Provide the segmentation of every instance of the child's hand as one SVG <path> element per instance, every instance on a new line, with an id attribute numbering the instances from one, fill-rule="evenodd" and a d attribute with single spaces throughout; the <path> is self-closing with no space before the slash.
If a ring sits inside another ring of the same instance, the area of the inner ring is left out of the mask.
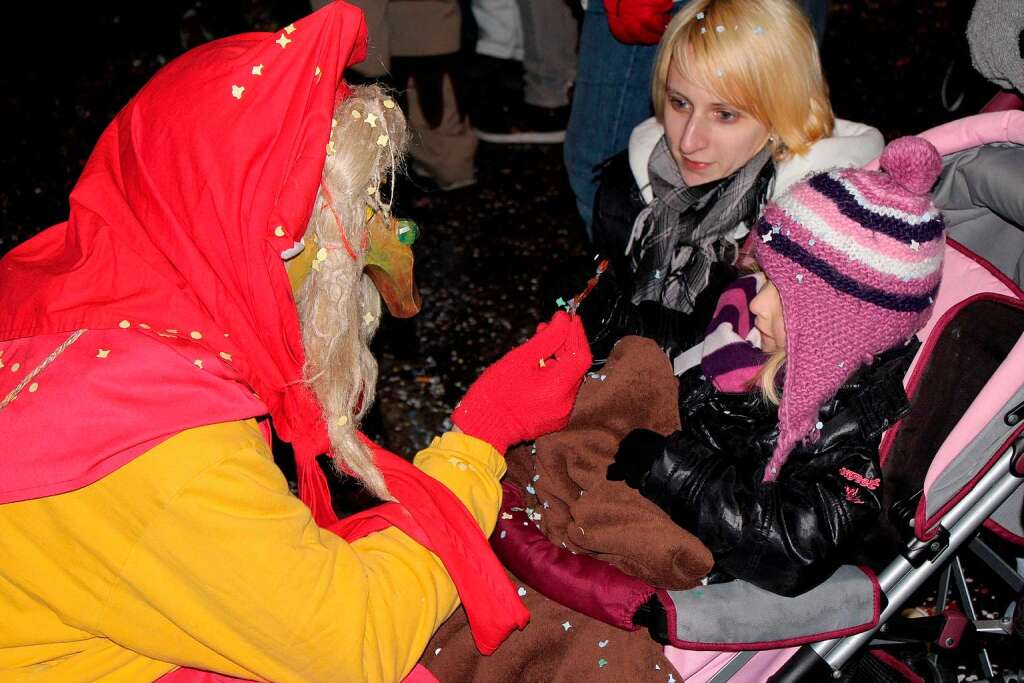
<path id="1" fill-rule="evenodd" d="M 664 448 L 666 437 L 648 429 L 635 429 L 626 436 L 621 442 L 613 463 L 608 467 L 607 479 L 613 481 L 625 481 L 628 486 L 636 489 L 640 489 L 655 460 L 662 452 Z"/>

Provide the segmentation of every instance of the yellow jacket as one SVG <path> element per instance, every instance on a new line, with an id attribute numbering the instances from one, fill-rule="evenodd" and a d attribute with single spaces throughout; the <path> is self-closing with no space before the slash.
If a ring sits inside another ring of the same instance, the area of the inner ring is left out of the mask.
<path id="1" fill-rule="evenodd" d="M 394 527 L 349 543 L 315 525 L 306 507 L 293 496 L 254 420 L 210 425 L 182 432 L 93 484 L 61 495 L 0 505 L 0 681 L 151 681 L 183 664 L 243 678 L 276 681 L 391 681 L 400 679 L 415 664 L 432 633 L 458 606 L 457 594 L 439 559 Z M 415 457 L 415 465 L 454 491 L 488 535 L 494 527 L 505 462 L 490 445 L 464 434 L 446 433 Z"/>

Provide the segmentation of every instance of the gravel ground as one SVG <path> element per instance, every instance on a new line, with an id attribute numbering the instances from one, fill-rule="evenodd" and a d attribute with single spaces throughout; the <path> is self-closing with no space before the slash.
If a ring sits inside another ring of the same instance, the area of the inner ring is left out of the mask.
<path id="1" fill-rule="evenodd" d="M 416 246 L 418 277 L 424 301 L 423 313 L 411 321 L 386 320 L 376 343 L 381 368 L 377 407 L 365 426 L 368 432 L 397 453 L 412 454 L 443 428 L 447 414 L 481 370 L 530 334 L 535 325 L 556 310 L 555 298 L 576 293 L 594 268 L 562 167 L 561 146 L 482 146 L 478 156 L 478 186 L 448 193 L 432 193 L 411 180 L 400 189 L 399 210 L 419 223 L 423 234 Z M 60 15 L 51 7 L 18 2 L 7 14 L 13 35 L 0 46 L 4 67 L 0 74 L 4 153 L 0 159 L 0 253 L 67 215 L 67 195 L 104 125 L 157 68 L 181 52 L 183 39 L 191 44 L 236 31 L 271 29 L 304 14 L 304 3 L 293 0 L 233 0 L 215 3 L 201 12 L 202 22 L 181 21 L 190 4 L 182 1 L 143 4 L 117 0 L 99 10 L 81 5 Z M 977 110 L 995 90 L 971 70 L 963 32 L 971 3 L 940 0 L 920 4 L 899 0 L 868 0 L 861 2 L 834 1 L 822 54 L 836 112 L 840 117 L 876 124 L 888 138 L 914 132 Z M 978 676 L 973 661 L 955 662 L 959 680 Z M 989 611 L 1002 610 L 1006 599 L 990 594 Z M 996 662 L 1020 661 L 1004 652 Z M 950 110 L 960 93 L 959 108 Z"/>

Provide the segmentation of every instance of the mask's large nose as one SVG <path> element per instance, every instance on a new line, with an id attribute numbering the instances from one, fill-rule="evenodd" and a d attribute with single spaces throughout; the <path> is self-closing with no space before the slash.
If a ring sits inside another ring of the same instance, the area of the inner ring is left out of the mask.
<path id="1" fill-rule="evenodd" d="M 391 314 L 399 318 L 409 318 L 419 312 L 422 302 L 414 277 L 414 258 L 411 246 L 418 235 L 418 228 L 414 222 L 387 217 L 378 212 L 368 222 L 368 248 L 365 269 L 377 288 Z"/>

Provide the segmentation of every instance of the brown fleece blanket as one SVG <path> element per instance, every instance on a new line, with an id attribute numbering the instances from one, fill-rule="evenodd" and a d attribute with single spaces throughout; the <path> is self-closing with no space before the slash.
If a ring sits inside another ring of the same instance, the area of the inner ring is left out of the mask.
<path id="1" fill-rule="evenodd" d="M 629 336 L 618 343 L 602 371 L 584 381 L 567 428 L 538 440 L 535 444 L 508 452 L 509 478 L 524 489 L 524 498 L 544 534 L 553 542 L 606 561 L 658 587 L 681 589 L 695 586 L 713 565 L 710 552 L 691 534 L 675 525 L 663 511 L 621 482 L 606 481 L 606 471 L 624 435 L 641 426 L 666 434 L 679 428 L 676 381 L 667 358 L 652 340 Z M 663 654 L 663 647 L 651 639 L 646 630 L 626 631 L 595 620 L 547 598 L 510 574 L 531 614 L 531 622 L 522 632 L 514 632 L 492 656 L 482 656 L 475 648 L 463 610 L 458 610 L 433 637 L 420 661 L 443 683 L 531 681 L 651 681 L 682 680 Z"/>
<path id="2" fill-rule="evenodd" d="M 523 486 L 527 505 L 538 515 L 541 531 L 554 543 L 601 559 L 659 588 L 680 589 L 694 587 L 711 568 L 713 561 L 710 551 L 692 534 L 676 525 L 665 512 L 620 481 L 608 481 L 605 475 L 621 441 L 632 429 L 647 428 L 665 435 L 680 428 L 677 403 L 678 381 L 673 375 L 670 362 L 654 341 L 639 337 L 625 337 L 615 347 L 603 369 L 586 377 L 566 429 L 537 439 L 534 449 L 526 445 L 508 452 L 509 478 Z"/>
<path id="3" fill-rule="evenodd" d="M 577 681 L 617 683 L 651 681 L 662 683 L 669 680 L 682 681 L 681 677 L 664 656 L 664 648 L 652 639 L 646 630 L 624 631 L 585 616 L 546 598 L 538 592 L 525 588 L 524 603 L 531 613 L 531 623 L 522 631 L 513 632 L 494 654 L 485 657 L 477 651 L 463 610 L 458 609 L 433 637 L 420 661 L 443 683 L 480 682 L 506 683 L 512 681 L 551 683 Z M 510 574 L 515 585 L 523 585 Z"/>

